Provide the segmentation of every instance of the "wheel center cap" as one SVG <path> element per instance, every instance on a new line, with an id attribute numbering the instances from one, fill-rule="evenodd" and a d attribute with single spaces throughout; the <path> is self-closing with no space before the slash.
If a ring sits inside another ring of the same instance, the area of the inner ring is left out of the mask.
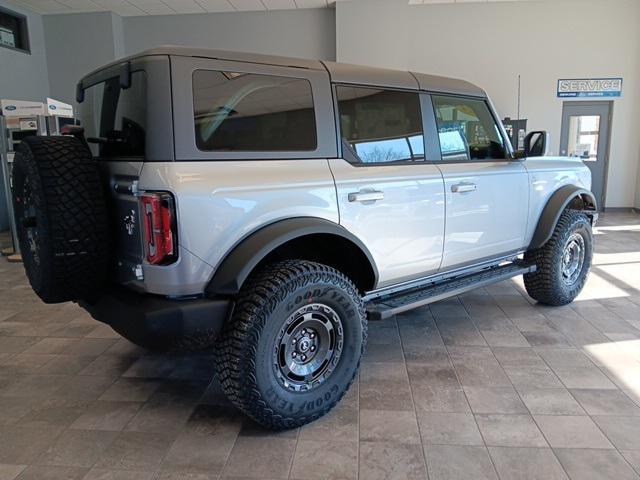
<path id="1" fill-rule="evenodd" d="M 309 349 L 310 345 L 310 344 L 309 340 L 305 339 L 299 343 L 299 347 L 301 352 L 305 352 Z"/>

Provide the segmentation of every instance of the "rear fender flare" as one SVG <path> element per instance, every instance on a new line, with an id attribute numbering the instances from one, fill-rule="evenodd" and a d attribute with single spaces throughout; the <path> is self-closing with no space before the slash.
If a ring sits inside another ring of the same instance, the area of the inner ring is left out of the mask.
<path id="1" fill-rule="evenodd" d="M 249 235 L 239 242 L 226 256 L 217 268 L 205 291 L 209 295 L 234 295 L 238 293 L 245 281 L 257 265 L 274 250 L 292 240 L 309 235 L 318 234 L 326 234 L 335 235 L 349 241 L 359 248 L 369 261 L 374 277 L 374 282 L 377 286 L 378 278 L 378 272 L 373 257 L 362 241 L 338 224 L 324 219 L 313 217 L 301 217 L 278 221 L 262 228 Z"/>

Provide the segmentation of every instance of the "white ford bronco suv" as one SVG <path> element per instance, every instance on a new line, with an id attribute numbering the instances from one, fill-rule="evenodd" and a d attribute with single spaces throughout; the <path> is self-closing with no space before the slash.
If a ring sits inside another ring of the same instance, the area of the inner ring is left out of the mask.
<path id="1" fill-rule="evenodd" d="M 316 61 L 180 47 L 159 47 L 110 64 L 85 76 L 76 87 L 83 127 L 70 127 L 62 137 L 27 137 L 16 156 L 13 173 L 14 204 L 26 272 L 34 291 L 47 303 L 76 301 L 92 315 L 137 344 L 153 349 L 212 348 L 217 358 L 216 368 L 224 391 L 238 408 L 266 427 L 283 430 L 318 419 L 338 403 L 354 379 L 367 339 L 367 321 L 379 320 L 469 290 L 523 274 L 528 295 L 547 305 L 567 305 L 581 292 L 590 269 L 593 249 L 592 227 L 598 215 L 589 170 L 578 158 L 545 157 L 546 133 L 534 132 L 527 137 L 524 155 L 515 155 L 494 109 L 483 90 L 467 82 L 423 74 Z"/>

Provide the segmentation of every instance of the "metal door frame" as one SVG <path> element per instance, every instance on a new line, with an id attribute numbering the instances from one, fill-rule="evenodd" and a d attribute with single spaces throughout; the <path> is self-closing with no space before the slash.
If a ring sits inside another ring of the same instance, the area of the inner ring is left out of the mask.
<path id="1" fill-rule="evenodd" d="M 592 100 L 580 101 L 572 100 L 574 101 L 564 101 L 562 107 L 561 119 L 560 142 L 559 149 L 562 150 L 562 133 L 564 125 L 565 111 L 565 107 L 570 106 L 579 106 L 590 107 L 607 105 L 609 112 L 606 148 L 604 162 L 604 169 L 602 195 L 602 204 L 598 206 L 600 210 L 604 212 L 607 195 L 608 180 L 609 172 L 609 167 L 611 140 L 611 135 L 613 123 L 614 101 L 610 100 L 604 100 L 596 101 Z"/>

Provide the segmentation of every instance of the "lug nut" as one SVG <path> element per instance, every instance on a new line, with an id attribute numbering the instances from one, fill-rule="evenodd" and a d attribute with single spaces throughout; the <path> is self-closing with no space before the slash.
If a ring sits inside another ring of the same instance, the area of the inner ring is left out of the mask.
<path id="1" fill-rule="evenodd" d="M 311 352 L 313 352 L 317 349 L 316 348 L 315 346 L 311 346 L 310 349 Z"/>
<path id="2" fill-rule="evenodd" d="M 306 361 L 306 355 L 302 355 L 301 358 L 302 361 Z"/>
<path id="3" fill-rule="evenodd" d="M 292 344 L 296 344 L 297 343 L 297 339 L 295 338 L 293 338 L 292 343 Z"/>
<path id="4" fill-rule="evenodd" d="M 306 334 L 306 329 L 302 329 L 301 334 L 304 335 Z"/>
<path id="5" fill-rule="evenodd" d="M 297 353 L 296 352 L 292 352 L 292 357 L 295 358 L 297 357 Z"/>
<path id="6" fill-rule="evenodd" d="M 315 333 L 312 333 L 308 336 L 312 339 L 315 338 Z"/>

